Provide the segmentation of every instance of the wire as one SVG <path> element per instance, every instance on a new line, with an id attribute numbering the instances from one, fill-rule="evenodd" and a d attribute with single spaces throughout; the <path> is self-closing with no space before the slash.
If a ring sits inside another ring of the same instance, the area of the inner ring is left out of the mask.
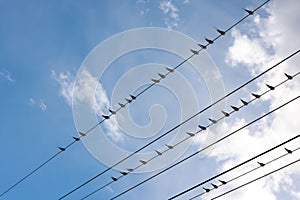
<path id="1" fill-rule="evenodd" d="M 250 181 L 239 186 L 222 194 L 215 197 L 210 200 L 213 200 L 219 198 L 236 190 L 241 188 L 258 180 L 270 175 L 283 169 L 294 164 L 295 164 L 300 161 L 300 159 L 299 159 L 297 160 L 296 160 L 288 164 L 281 167 L 266 174 Z"/>
<path id="2" fill-rule="evenodd" d="M 119 194 L 113 197 L 111 200 L 115 199 L 121 196 L 135 188 L 143 184 L 161 174 L 182 163 L 196 155 L 201 152 L 213 146 L 229 137 L 243 129 L 247 127 L 265 117 L 278 110 L 296 100 L 300 97 L 300 96 L 298 96 L 294 98 L 276 108 L 259 117 L 247 124 L 234 131 L 223 137 L 201 149 L 190 155 L 173 164 L 165 169 L 157 173 L 141 182 L 135 185 Z"/>
<path id="3" fill-rule="evenodd" d="M 223 115 L 223 116 L 216 120 L 215 121 L 216 123 L 211 123 L 206 126 L 204 126 L 206 130 L 210 126 L 214 125 L 223 119 L 230 116 L 234 113 L 239 111 L 239 110 L 247 105 L 243 104 L 239 107 L 238 106 L 238 110 L 233 110 L 230 112 L 225 114 L 228 114 L 228 116 Z M 164 154 L 172 149 L 170 149 L 171 148 L 166 148 L 166 150 L 159 152 L 161 153 L 160 155 L 158 154 L 154 156 L 148 160 L 145 161 L 145 163 L 142 163 L 134 168 L 131 169 L 135 170 L 141 167 Z M 203 131 L 205 130 L 201 129 L 200 130 L 194 133 L 189 133 L 187 137 L 173 145 L 171 146 L 174 148 L 175 148 L 179 145 Z M 270 88 L 258 96 L 261 97 L 271 91 L 278 87 L 289 80 L 291 79 L 287 78 L 274 86 L 270 86 L 267 88 Z M 115 182 L 116 181 L 112 181 L 107 184 L 104 185 L 85 196 L 81 199 L 85 199 L 90 196 L 103 189 L 107 186 Z M 247 104 L 248 105 L 259 98 L 256 98 L 256 97 L 246 102 Z M 132 172 L 128 172 L 128 173 L 120 175 L 117 179 L 118 180 Z M 293 78 L 300 74 L 300 72 L 297 73 L 291 76 Z"/>

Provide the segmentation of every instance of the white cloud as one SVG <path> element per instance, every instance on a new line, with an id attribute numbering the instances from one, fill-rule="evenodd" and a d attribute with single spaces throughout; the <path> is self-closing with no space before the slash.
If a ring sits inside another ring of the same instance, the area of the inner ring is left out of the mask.
<path id="1" fill-rule="evenodd" d="M 42 110 L 42 111 L 46 111 L 47 110 L 47 106 L 44 101 L 45 100 L 40 100 L 40 104 L 39 105 Z"/>
<path id="2" fill-rule="evenodd" d="M 166 0 L 161 2 L 160 2 L 159 6 L 160 10 L 162 10 L 165 16 L 164 20 L 167 27 L 167 28 L 172 29 L 177 27 L 180 20 L 179 11 L 179 10 L 170 0 Z"/>
<path id="3" fill-rule="evenodd" d="M 42 111 L 46 111 L 48 107 L 47 106 L 45 103 L 46 102 L 42 99 L 37 100 L 33 98 L 29 98 L 29 104 L 32 106 L 37 105 L 37 102 L 39 102 L 38 105 Z"/>
<path id="4" fill-rule="evenodd" d="M 16 80 L 12 77 L 11 73 L 6 70 L 0 70 L 0 77 L 12 83 L 16 82 L 14 81 Z"/>

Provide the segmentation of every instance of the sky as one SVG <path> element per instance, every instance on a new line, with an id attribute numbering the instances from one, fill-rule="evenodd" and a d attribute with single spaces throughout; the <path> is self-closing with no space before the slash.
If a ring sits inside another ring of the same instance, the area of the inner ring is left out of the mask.
<path id="1" fill-rule="evenodd" d="M 205 44 L 205 38 L 212 39 L 218 35 L 216 28 L 224 30 L 247 14 L 242 8 L 254 9 L 264 1 L 257 0 L 238 1 L 170 0 L 152 1 L 148 0 L 116 1 L 13 1 L 0 1 L 0 83 L 1 103 L 0 194 L 46 160 L 72 141 L 72 137 L 92 123 L 90 119 L 99 121 L 108 108 L 116 109 L 118 102 L 125 102 L 124 98 L 137 93 L 151 83 L 151 78 L 158 78 L 157 72 L 166 72 L 165 66 L 174 67 L 191 54 L 189 48 L 197 49 L 197 43 Z M 178 71 L 137 98 L 129 107 L 97 128 L 111 144 L 126 151 L 132 152 L 173 127 L 189 116 L 210 104 L 216 97 L 221 97 L 299 49 L 300 45 L 299 2 L 295 0 L 271 0 L 268 4 L 219 39 L 205 51 L 180 67 Z M 298 134 L 300 130 L 300 125 L 297 120 L 300 104 L 297 100 L 218 144 L 212 150 L 188 160 L 122 196 L 118 199 L 166 199 L 190 187 Z M 81 141 L 77 142 L 20 184 L 4 195 L 0 199 L 57 199 L 69 191 L 107 168 L 107 164 L 118 160 L 117 155 L 97 140 L 98 134 L 92 134 Z M 298 75 L 232 115 L 190 141 L 187 146 L 175 148 L 158 159 L 136 173 L 130 174 L 93 195 L 87 199 L 109 199 L 128 188 L 153 175 L 163 168 L 202 148 L 215 137 L 222 137 L 286 102 L 300 94 L 300 80 Z M 267 90 L 266 83 L 274 86 L 286 79 L 284 73 L 294 75 L 300 71 L 297 62 L 300 58 L 296 55 L 227 99 L 223 104 L 202 114 L 177 132 L 171 134 L 122 165 L 118 169 L 125 169 L 154 154 L 154 149 L 165 149 L 164 144 L 172 144 L 186 136 L 185 131 L 197 131 L 197 124 L 209 125 L 208 117 L 216 119 L 222 115 L 221 108 L 228 112 L 232 110 L 230 105 L 241 106 L 240 98 L 250 101 L 252 92 L 260 94 Z M 100 78 L 88 70 L 95 60 L 101 62 L 120 51 L 144 35 L 117 43 L 104 54 L 96 54 L 99 47 L 125 31 L 146 27 L 164 28 L 174 34 L 179 33 L 189 37 L 192 45 L 182 40 L 174 41 L 171 36 L 164 43 L 172 44 L 173 52 L 148 48 L 124 53 L 107 65 Z M 300 199 L 300 163 L 222 197 L 224 199 Z M 197 199 L 209 199 L 299 158 L 299 151 L 283 158 Z M 67 199 L 79 199 L 110 181 L 112 176 L 117 177 L 120 173 L 116 170 L 112 170 L 70 195 Z M 255 161 L 266 162 L 285 153 L 283 147 L 220 178 L 228 180 L 258 165 Z M 202 186 L 177 199 L 187 199 L 203 192 Z M 299 148 L 299 139 L 285 145 L 289 149 Z M 91 118 L 81 115 L 81 111 L 86 111 Z M 100 162 L 97 158 L 106 157 L 106 163 Z M 82 106 L 86 106 L 87 110 L 81 110 Z M 205 188 L 213 187 L 206 183 Z M 203 72 L 215 72 L 210 75 Z M 119 156 L 127 154 L 122 152 Z"/>

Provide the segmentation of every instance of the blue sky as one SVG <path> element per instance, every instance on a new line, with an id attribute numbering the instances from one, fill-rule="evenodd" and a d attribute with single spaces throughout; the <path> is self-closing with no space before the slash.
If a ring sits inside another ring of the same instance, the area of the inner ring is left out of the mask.
<path id="1" fill-rule="evenodd" d="M 213 38 L 217 36 L 214 27 L 225 29 L 247 14 L 241 9 L 246 8 L 253 9 L 263 1 L 241 1 L 235 0 L 225 1 L 184 0 L 160 1 L 139 0 L 135 1 L 13 1 L 0 1 L 0 62 L 1 124 L 0 133 L 2 138 L 0 148 L 1 165 L 0 176 L 0 193 L 58 151 L 58 147 L 68 144 L 77 133 L 70 100 L 73 81 L 83 61 L 98 44 L 115 34 L 134 28 L 153 27 L 168 28 L 182 33 L 201 43 L 205 42 L 204 37 Z M 289 0 L 284 3 L 277 0 L 273 0 L 267 7 L 248 19 L 209 48 L 207 52 L 213 62 L 220 72 L 225 91 L 230 91 L 266 68 L 298 49 L 300 45 L 298 21 L 300 17 L 296 0 Z M 299 106 L 299 101 L 253 128 L 244 131 L 245 137 L 240 136 L 217 148 L 205 159 L 194 158 L 125 195 L 119 199 L 165 199 L 207 178 L 248 157 L 253 153 L 257 153 L 299 133 L 300 127 L 295 120 Z M 68 191 L 106 168 L 88 152 L 82 143 L 78 142 L 8 193 L 1 199 L 56 199 Z M 110 103 L 115 84 L 125 73 L 137 66 L 149 63 L 160 63 L 173 67 L 182 60 L 174 55 L 158 51 L 144 50 L 127 54 L 114 62 L 100 81 Z M 256 185 L 224 198 L 254 199 L 257 192 L 268 199 L 300 199 L 299 169 L 296 167 L 260 182 Z M 280 88 L 224 122 L 224 134 L 299 94 L 299 79 L 295 78 L 292 82 Z M 152 104 L 159 103 L 165 107 L 168 118 L 158 135 L 178 124 L 181 120 L 174 95 L 165 93 L 162 87 L 154 87 L 130 108 L 134 120 L 142 126 L 149 122 L 149 116 L 145 114 Z M 227 100 L 226 111 L 231 104 L 237 104 L 241 96 L 249 100 L 251 91 L 261 92 L 265 90 L 263 83 L 278 83 L 284 79 L 283 72 L 294 74 L 299 71 L 299 56 Z M 178 71 L 189 81 L 197 96 L 200 109 L 211 103 L 203 77 L 194 76 L 189 63 Z M 148 177 L 151 173 L 131 175 L 99 192 L 88 199 L 108 199 L 127 188 Z M 110 181 L 110 175 L 115 176 L 119 173 L 113 170 L 70 196 L 69 199 L 78 199 Z M 125 142 L 109 139 L 116 145 L 128 150 L 133 150 L 150 140 L 131 139 L 127 135 Z M 204 142 L 199 137 L 185 155 L 192 152 Z M 212 113 L 207 113 L 197 120 L 207 125 L 207 118 Z M 243 145 L 255 146 L 256 151 L 242 149 Z M 165 138 L 160 144 L 168 143 L 173 137 Z M 197 190 L 187 196 L 191 197 L 203 190 Z M 291 149 L 298 147 L 296 143 L 290 145 Z M 111 130 L 109 125 L 101 128 Z"/>

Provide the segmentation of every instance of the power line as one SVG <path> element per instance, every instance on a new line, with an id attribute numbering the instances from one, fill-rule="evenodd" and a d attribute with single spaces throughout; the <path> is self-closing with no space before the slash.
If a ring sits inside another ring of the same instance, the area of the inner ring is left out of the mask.
<path id="1" fill-rule="evenodd" d="M 224 115 L 218 119 L 214 120 L 214 121 L 207 125 L 202 127 L 203 128 L 199 130 L 194 133 L 188 132 L 187 133 L 187 137 L 173 145 L 171 145 L 172 149 L 168 148 L 166 148 L 166 150 L 159 152 L 154 157 L 150 158 L 143 163 L 140 163 L 139 165 L 131 169 L 135 170 L 143 166 L 153 160 L 159 157 L 167 152 L 175 148 L 179 145 L 191 138 L 195 136 L 209 127 L 216 124 L 217 123 L 226 117 L 228 117 L 235 112 L 238 112 L 240 109 L 258 99 L 257 97 L 255 97 L 249 101 L 244 101 L 243 99 L 244 103 L 240 106 L 235 108 L 237 108 L 237 109 L 227 113 L 227 112 L 222 111 L 225 113 L 223 113 Z M 258 95 L 260 97 L 259 98 L 271 91 L 276 90 L 274 89 L 278 87 L 289 80 L 291 80 L 290 78 L 286 78 L 286 79 L 282 81 L 274 86 L 271 86 L 267 84 L 268 90 Z M 112 181 L 108 183 L 95 190 L 82 198 L 83 199 L 85 199 L 90 196 L 103 189 L 109 185 L 115 182 L 116 181 Z M 124 177 L 130 173 L 132 173 L 130 171 L 125 174 L 123 174 L 116 178 L 116 180 L 118 180 Z M 300 74 L 300 72 L 297 73 L 293 75 L 288 75 L 288 76 L 293 78 Z"/>
<path id="2" fill-rule="evenodd" d="M 161 174 L 182 163 L 196 155 L 201 152 L 213 146 L 229 137 L 243 129 L 247 127 L 265 117 L 276 111 L 289 104 L 298 99 L 300 96 L 298 96 L 294 98 L 276 108 L 259 117 L 247 124 L 234 131 L 223 137 L 212 143 L 190 155 L 173 164 L 165 169 L 159 172 L 135 185 L 113 197 L 111 200 L 115 199 L 125 194 L 135 188 L 143 184 Z"/>

